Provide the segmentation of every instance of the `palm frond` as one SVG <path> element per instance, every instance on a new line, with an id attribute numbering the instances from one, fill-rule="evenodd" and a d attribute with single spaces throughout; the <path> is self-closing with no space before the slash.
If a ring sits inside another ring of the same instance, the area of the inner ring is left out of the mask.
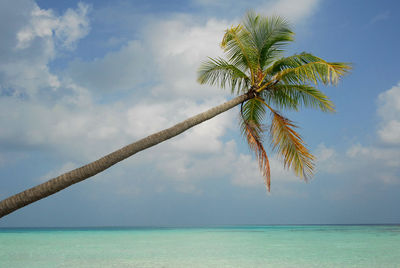
<path id="1" fill-rule="evenodd" d="M 288 84 L 278 83 L 272 86 L 270 90 L 261 92 L 262 98 L 268 103 L 274 104 L 274 106 L 283 109 L 292 109 L 297 110 L 301 107 L 307 107 L 312 108 L 319 109 L 324 112 L 333 112 L 335 111 L 333 102 L 322 92 L 316 88 L 309 85 L 295 84 Z"/>
<path id="2" fill-rule="evenodd" d="M 255 98 L 271 111 L 272 121 L 270 128 L 271 141 L 273 149 L 277 151 L 282 156 L 285 168 L 292 168 L 296 175 L 305 180 L 312 176 L 314 167 L 314 162 L 313 164 L 314 157 L 305 146 L 305 144 L 300 135 L 293 129 L 298 127 L 293 122 L 281 115 L 270 106 L 263 100 L 258 97 Z"/>
<path id="3" fill-rule="evenodd" d="M 249 33 L 251 37 L 250 39 L 252 44 L 258 52 L 258 61 L 260 69 L 263 69 L 272 62 L 281 54 L 283 46 L 287 45 L 287 43 L 294 40 L 293 36 L 294 34 L 291 30 L 288 22 L 284 19 L 278 16 L 266 17 L 257 16 L 254 12 L 247 12 L 243 25 Z"/>
<path id="4" fill-rule="evenodd" d="M 246 121 L 251 121 L 255 123 L 257 125 L 262 125 L 262 123 L 265 119 L 266 112 L 265 107 L 262 102 L 258 99 L 253 98 L 249 100 L 243 104 L 241 110 L 243 119 Z"/>
<path id="5" fill-rule="evenodd" d="M 227 85 L 231 87 L 232 93 L 236 91 L 238 93 L 242 91 L 244 92 L 249 88 L 250 80 L 246 74 L 241 70 L 237 67 L 220 58 L 212 59 L 210 57 L 208 61 L 202 63 L 198 70 L 198 82 L 201 84 L 217 85 L 224 89 Z"/>
<path id="6" fill-rule="evenodd" d="M 261 123 L 264 118 L 265 114 L 265 109 L 262 103 L 256 99 L 252 99 L 247 102 L 241 106 L 241 128 L 243 136 L 246 138 L 249 147 L 255 154 L 258 160 L 260 170 L 264 179 L 264 182 L 266 186 L 268 191 L 270 191 L 271 178 L 270 173 L 270 167 L 268 157 L 263 145 L 262 141 L 262 137 L 264 130 L 263 126 Z"/>
<path id="7" fill-rule="evenodd" d="M 268 157 L 266 152 L 263 146 L 261 138 L 257 135 L 254 126 L 249 122 L 245 122 L 242 128 L 243 128 L 244 136 L 245 136 L 249 147 L 255 154 L 258 160 L 260 170 L 264 179 L 264 182 L 267 188 L 268 192 L 270 192 L 271 182 L 270 167 Z"/>
<path id="8" fill-rule="evenodd" d="M 351 67 L 349 63 L 332 62 L 328 62 L 309 53 L 304 53 L 295 55 L 281 59 L 277 61 L 264 72 L 274 76 L 275 80 L 283 81 L 289 84 L 299 84 L 312 82 L 316 85 L 319 81 L 326 85 L 330 84 L 335 85 L 337 84 L 340 78 L 350 71 Z"/>
<path id="9" fill-rule="evenodd" d="M 228 62 L 236 66 L 240 66 L 249 69 L 251 82 L 253 82 L 254 74 L 257 67 L 257 51 L 251 46 L 251 42 L 249 33 L 240 24 L 236 27 L 233 27 L 227 30 L 224 35 L 221 45 L 228 58 Z"/>
<path id="10" fill-rule="evenodd" d="M 313 164 L 314 157 L 305 146 L 304 142 L 298 133 L 293 129 L 298 127 L 291 121 L 272 109 L 271 108 L 272 122 L 270 129 L 270 133 L 272 137 L 272 146 L 283 158 L 285 168 L 292 168 L 296 175 L 305 180 L 312 176 L 314 167 L 314 162 Z"/>

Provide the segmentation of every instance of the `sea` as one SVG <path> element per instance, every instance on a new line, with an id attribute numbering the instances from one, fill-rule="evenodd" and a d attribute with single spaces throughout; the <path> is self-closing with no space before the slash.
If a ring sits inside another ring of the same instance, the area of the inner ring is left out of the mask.
<path id="1" fill-rule="evenodd" d="M 275 225 L 271 226 L 226 226 L 173 228 L 169 227 L 115 227 L 91 228 L 0 228 L 0 268 L 29 267 L 132 267 L 143 268 L 158 267 L 184 268 L 211 267 L 221 268 L 246 267 L 383 267 L 400 267 L 400 225 L 292 225 L 288 226 Z"/>

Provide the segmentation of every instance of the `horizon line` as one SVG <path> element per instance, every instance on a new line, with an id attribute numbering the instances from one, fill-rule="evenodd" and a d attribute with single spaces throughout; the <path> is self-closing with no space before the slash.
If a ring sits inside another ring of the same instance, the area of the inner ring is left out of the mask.
<path id="1" fill-rule="evenodd" d="M 0 229 L 110 229 L 114 228 L 127 229 L 155 229 L 157 228 L 162 229 L 185 228 L 203 228 L 212 227 L 216 228 L 229 227 L 245 227 L 249 226 L 256 227 L 281 226 L 389 226 L 400 225 L 400 223 L 311 223 L 307 224 L 301 223 L 303 224 L 215 224 L 193 225 L 154 225 L 118 225 L 80 226 L 3 226 L 5 227 L 0 226 Z"/>

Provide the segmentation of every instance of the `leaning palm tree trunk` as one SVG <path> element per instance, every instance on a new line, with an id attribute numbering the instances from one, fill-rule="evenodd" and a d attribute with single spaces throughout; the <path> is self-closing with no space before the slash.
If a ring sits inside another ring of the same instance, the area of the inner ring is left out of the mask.
<path id="1" fill-rule="evenodd" d="M 219 114 L 224 112 L 249 99 L 255 95 L 247 93 L 239 96 L 218 106 L 212 108 L 205 112 L 201 113 L 171 127 L 146 137 L 111 153 L 95 161 L 51 179 L 46 182 L 36 186 L 14 195 L 0 202 L 0 218 L 13 212 L 21 208 L 55 193 L 64 189 L 76 183 L 80 182 L 97 174 L 140 151 L 144 150 L 164 141 L 176 136 L 192 127 L 212 118 Z"/>

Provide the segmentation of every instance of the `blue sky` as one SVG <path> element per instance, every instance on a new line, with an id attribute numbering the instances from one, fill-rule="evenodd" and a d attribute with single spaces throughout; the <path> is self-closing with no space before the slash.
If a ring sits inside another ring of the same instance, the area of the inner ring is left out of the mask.
<path id="1" fill-rule="evenodd" d="M 240 135 L 238 127 L 238 110 L 234 109 L 197 127 L 178 137 L 138 154 L 99 175 L 22 209 L 0 220 L 0 226 L 200 225 L 207 224 L 275 224 L 400 223 L 400 73 L 398 68 L 400 39 L 397 33 L 400 19 L 395 12 L 400 6 L 396 1 L 273 0 L 267 1 L 198 0 L 186 1 L 77 1 L 18 0 L 0 1 L 0 200 L 91 161 L 111 151 L 231 98 L 228 93 L 222 90 L 196 84 L 196 69 L 205 57 L 221 55 L 219 43 L 226 28 L 239 22 L 246 10 L 253 9 L 265 15 L 277 14 L 285 16 L 291 22 L 296 33 L 296 41 L 288 47 L 288 55 L 305 51 L 313 53 L 329 61 L 351 62 L 355 69 L 335 87 L 321 88 L 335 102 L 337 113 L 329 114 L 308 110 L 286 114 L 301 127 L 300 132 L 317 158 L 317 173 L 309 183 L 305 183 L 283 168 L 277 157 L 270 153 L 272 176 L 271 194 L 267 194 L 255 160 Z"/>

